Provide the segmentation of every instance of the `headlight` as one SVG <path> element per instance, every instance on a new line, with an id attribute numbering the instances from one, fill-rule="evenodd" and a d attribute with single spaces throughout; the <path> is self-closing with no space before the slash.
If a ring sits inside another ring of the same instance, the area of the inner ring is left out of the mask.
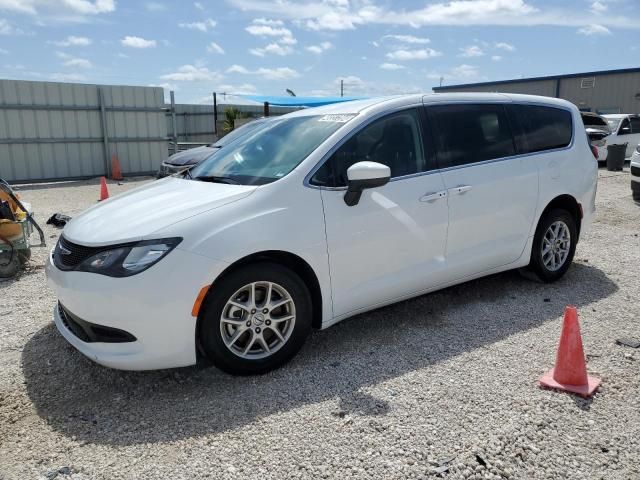
<path id="1" fill-rule="evenodd" d="M 640 146 L 639 144 L 636 148 L 636 152 L 640 154 Z"/>
<path id="2" fill-rule="evenodd" d="M 181 242 L 183 238 L 169 238 L 165 239 L 151 240 L 130 244 L 117 246 L 100 252 L 86 259 L 77 267 L 77 271 L 91 272 L 114 277 L 124 277 L 134 275 L 147 269 L 159 261 Z"/>

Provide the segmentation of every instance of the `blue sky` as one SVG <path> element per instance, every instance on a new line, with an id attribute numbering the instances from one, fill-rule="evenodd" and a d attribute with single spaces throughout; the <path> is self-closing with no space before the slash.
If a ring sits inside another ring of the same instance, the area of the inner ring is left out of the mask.
<path id="1" fill-rule="evenodd" d="M 345 82 L 345 95 L 375 95 L 429 91 L 443 79 L 444 84 L 450 84 L 640 66 L 636 61 L 640 48 L 640 2 L 636 0 L 410 0 L 400 1 L 378 0 L 206 0 L 194 1 L 160 0 L 0 0 L 0 78 L 140 85 L 158 85 L 175 90 L 178 103 L 210 103 L 211 92 L 283 94 L 288 87 L 299 95 L 338 95 L 341 78 Z"/>

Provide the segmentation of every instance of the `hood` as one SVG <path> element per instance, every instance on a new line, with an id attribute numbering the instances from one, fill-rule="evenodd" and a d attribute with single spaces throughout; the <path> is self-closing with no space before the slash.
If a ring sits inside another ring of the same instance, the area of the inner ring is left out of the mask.
<path id="1" fill-rule="evenodd" d="M 158 180 L 95 205 L 71 220 L 65 227 L 63 233 L 66 238 L 72 242 L 87 246 L 101 246 L 142 240 L 157 231 L 185 219 L 239 200 L 250 195 L 257 187 L 251 186 L 219 184 L 169 177 L 162 180 Z"/>
<path id="2" fill-rule="evenodd" d="M 207 158 L 211 155 L 219 150 L 219 147 L 203 146 L 182 151 L 170 156 L 165 163 L 178 166 L 187 165 L 194 165 Z"/>

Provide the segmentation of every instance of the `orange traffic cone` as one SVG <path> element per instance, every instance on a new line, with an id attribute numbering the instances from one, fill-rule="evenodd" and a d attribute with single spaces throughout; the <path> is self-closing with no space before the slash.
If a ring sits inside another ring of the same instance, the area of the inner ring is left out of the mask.
<path id="1" fill-rule="evenodd" d="M 120 163 L 118 158 L 116 154 L 113 154 L 111 160 L 111 179 L 119 181 L 123 180 L 123 177 L 121 172 Z"/>
<path id="2" fill-rule="evenodd" d="M 107 186 L 106 179 L 103 175 L 100 180 L 100 196 L 99 201 L 101 201 L 105 200 L 109 198 L 109 194 Z"/>
<path id="3" fill-rule="evenodd" d="M 562 331 L 558 348 L 555 368 L 552 369 L 540 378 L 539 382 L 541 386 L 575 393 L 584 397 L 590 397 L 602 382 L 599 378 L 588 376 L 576 308 L 570 305 L 566 307 L 565 312 Z"/>

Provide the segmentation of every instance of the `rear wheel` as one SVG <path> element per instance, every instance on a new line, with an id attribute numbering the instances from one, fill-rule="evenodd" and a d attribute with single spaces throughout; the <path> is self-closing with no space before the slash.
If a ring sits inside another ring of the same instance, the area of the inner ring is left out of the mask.
<path id="1" fill-rule="evenodd" d="M 271 263 L 259 263 L 241 267 L 225 276 L 214 284 L 205 304 L 201 319 L 200 338 L 204 352 L 214 365 L 228 373 L 244 375 L 265 373 L 281 366 L 293 357 L 302 346 L 311 329 L 312 307 L 309 291 L 299 276 L 287 268 Z"/>
<path id="2" fill-rule="evenodd" d="M 538 225 L 534 238 L 529 269 L 541 280 L 545 282 L 554 282 L 563 276 L 571 265 L 575 252 L 577 240 L 577 228 L 575 219 L 568 211 L 561 209 L 554 209 L 543 216 Z"/>

